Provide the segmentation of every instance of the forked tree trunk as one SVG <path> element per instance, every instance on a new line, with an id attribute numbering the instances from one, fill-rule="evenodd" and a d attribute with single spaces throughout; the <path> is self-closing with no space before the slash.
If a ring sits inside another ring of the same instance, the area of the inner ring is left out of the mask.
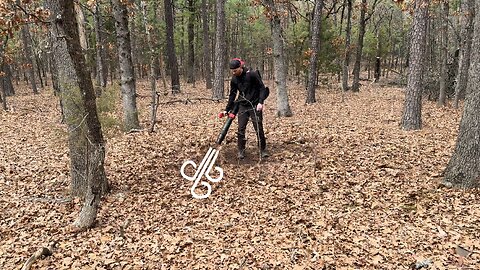
<path id="1" fill-rule="evenodd" d="M 468 75 L 469 79 L 467 85 L 467 94 L 465 100 L 463 115 L 460 124 L 458 136 L 455 148 L 451 158 L 445 170 L 444 179 L 445 184 L 463 188 L 480 187 L 480 94 L 480 50 L 474 49 L 471 55 L 471 64 Z M 480 46 L 480 13 L 476 12 L 474 22 L 475 24 L 472 48 L 479 48 Z M 476 10 L 480 10 L 480 2 L 476 0 Z"/>
<path id="2" fill-rule="evenodd" d="M 317 71 L 318 55 L 320 44 L 321 16 L 323 5 L 323 0 L 316 0 L 315 3 L 313 20 L 313 24 L 311 36 L 311 46 L 312 54 L 310 55 L 309 70 L 307 84 L 307 98 L 306 103 L 315 103 L 316 101 L 315 91 L 316 85 Z"/>
<path id="3" fill-rule="evenodd" d="M 403 116 L 401 121 L 401 125 L 404 130 L 414 130 L 421 129 L 422 125 L 421 116 L 423 83 L 423 77 L 425 61 L 425 48 L 427 25 L 429 0 L 416 0 L 415 5 L 413 22 L 411 34 L 411 38 L 409 67 L 409 72 L 403 112 Z"/>
<path id="4" fill-rule="evenodd" d="M 96 100 L 94 88 L 81 46 L 74 9 L 73 1 L 61 1 L 63 24 L 68 51 L 72 61 L 77 79 L 77 83 L 82 93 L 81 98 L 82 104 L 86 112 L 85 119 L 88 140 L 86 152 L 86 180 L 88 186 L 83 206 L 78 218 L 75 222 L 76 226 L 83 229 L 88 228 L 93 226 L 96 219 L 99 204 L 102 193 L 102 186 L 106 179 L 104 170 L 105 144 L 99 120 L 97 115 Z"/>
<path id="5" fill-rule="evenodd" d="M 217 20 L 216 24 L 215 47 L 215 65 L 213 87 L 213 94 L 212 99 L 219 100 L 224 98 L 224 79 L 225 57 L 226 53 L 225 38 L 225 0 L 216 0 L 216 16 Z"/>
<path id="6" fill-rule="evenodd" d="M 133 67 L 130 34 L 128 26 L 128 18 L 126 6 L 119 0 L 112 0 L 114 9 L 115 25 L 117 37 L 117 43 L 119 59 L 122 100 L 123 100 L 124 126 L 125 131 L 128 132 L 132 130 L 140 129 L 137 107 L 136 100 L 136 92 L 135 77 Z"/>
<path id="7" fill-rule="evenodd" d="M 472 44 L 472 40 L 474 28 L 473 21 L 475 13 L 475 0 L 463 0 L 461 4 L 460 22 L 461 32 L 460 38 L 461 38 L 459 61 L 458 71 L 456 79 L 455 93 L 454 102 L 454 107 L 458 109 L 459 101 L 463 97 L 467 85 L 468 77 L 468 71 L 470 64 L 470 60 Z"/>
<path id="8" fill-rule="evenodd" d="M 89 190 L 89 186 L 88 177 L 89 173 L 88 168 L 89 160 L 88 155 L 87 130 L 86 121 L 91 117 L 87 113 L 82 101 L 83 94 L 80 90 L 76 72 L 66 44 L 64 28 L 64 21 L 60 20 L 53 20 L 53 18 L 64 18 L 60 4 L 58 0 L 48 0 L 46 2 L 51 14 L 51 20 L 55 22 L 49 27 L 52 42 L 53 40 L 52 49 L 54 62 L 51 64 L 55 66 L 57 84 L 60 91 L 64 116 L 68 131 L 68 141 L 70 161 L 71 187 L 72 195 L 76 196 L 85 197 Z M 109 188 L 106 176 L 101 181 L 101 193 L 107 192 Z M 101 175 L 106 175 L 102 172 Z"/>

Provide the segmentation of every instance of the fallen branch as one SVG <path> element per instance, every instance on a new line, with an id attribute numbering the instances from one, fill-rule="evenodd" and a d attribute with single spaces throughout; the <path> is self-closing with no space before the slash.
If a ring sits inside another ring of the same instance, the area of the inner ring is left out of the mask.
<path id="1" fill-rule="evenodd" d="M 219 102 L 219 100 L 215 100 L 210 98 L 188 98 L 184 100 L 182 100 L 180 99 L 167 101 L 162 103 L 158 103 L 164 105 L 176 103 L 183 103 L 185 104 L 192 103 L 192 101 L 203 101 L 201 100 L 210 101 L 214 101 Z"/>
<path id="2" fill-rule="evenodd" d="M 56 243 L 54 240 L 48 247 L 43 247 L 37 250 L 25 263 L 21 269 L 22 270 L 29 270 L 35 261 L 39 258 L 43 256 L 47 257 L 48 256 L 52 255 L 52 252 Z"/>

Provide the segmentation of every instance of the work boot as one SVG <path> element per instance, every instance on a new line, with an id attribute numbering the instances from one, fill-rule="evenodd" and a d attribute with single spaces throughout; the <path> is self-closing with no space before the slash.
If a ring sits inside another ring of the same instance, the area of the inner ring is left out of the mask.
<path id="1" fill-rule="evenodd" d="M 266 158 L 270 156 L 270 155 L 267 150 L 261 150 L 261 158 Z"/>
<path id="2" fill-rule="evenodd" d="M 237 157 L 239 158 L 237 159 L 244 159 L 245 157 L 245 149 L 241 150 L 239 150 L 238 153 Z"/>

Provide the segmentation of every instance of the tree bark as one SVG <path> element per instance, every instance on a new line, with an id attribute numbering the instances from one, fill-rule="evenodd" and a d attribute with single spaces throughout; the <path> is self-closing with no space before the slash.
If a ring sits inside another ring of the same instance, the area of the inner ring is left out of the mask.
<path id="1" fill-rule="evenodd" d="M 21 31 L 22 35 L 22 40 L 25 56 L 26 61 L 28 66 L 27 71 L 31 86 L 32 89 L 34 94 L 38 94 L 38 90 L 36 84 L 35 76 L 34 71 L 34 63 L 32 57 L 33 53 L 31 45 L 31 37 L 28 24 L 27 24 L 23 26 Z"/>
<path id="2" fill-rule="evenodd" d="M 445 170 L 444 179 L 444 184 L 463 188 L 480 187 L 480 94 L 480 50 L 474 49 L 471 55 L 471 63 L 468 76 L 467 91 L 463 114 L 460 124 L 459 131 L 455 148 L 451 158 Z M 476 11 L 474 22 L 474 32 L 472 48 L 480 48 L 480 14 Z M 475 9 L 480 11 L 480 2 L 476 1 Z"/>
<path id="3" fill-rule="evenodd" d="M 7 93 L 6 88 L 7 90 L 7 85 L 6 78 L 2 77 L 0 77 L 0 84 L 1 89 L 0 102 L 2 103 L 2 107 L 4 111 L 7 111 Z M 7 64 L 4 63 L 4 59 L 0 59 L 0 60 L 3 64 L 4 69 Z M 0 48 L 0 57 L 4 58 L 3 57 L 3 55 L 2 48 Z"/>
<path id="4" fill-rule="evenodd" d="M 155 28 L 148 23 L 147 16 L 147 9 L 148 7 L 146 1 L 142 0 L 141 4 L 144 26 L 147 38 L 148 47 L 150 56 L 150 74 L 151 96 L 151 119 L 150 132 L 153 132 L 155 127 L 156 119 L 157 100 L 156 85 L 155 62 L 157 56 L 155 50 L 156 45 L 152 38 L 151 30 Z M 156 16 L 153 17 L 156 18 Z"/>
<path id="5" fill-rule="evenodd" d="M 444 0 L 441 9 L 442 9 L 441 16 L 442 20 L 441 27 L 441 42 L 440 51 L 441 59 L 440 76 L 439 80 L 440 84 L 439 95 L 437 103 L 437 106 L 446 106 L 446 92 L 448 76 L 448 68 L 447 64 L 448 52 L 448 21 L 449 5 L 447 0 Z"/>
<path id="6" fill-rule="evenodd" d="M 15 93 L 12 81 L 12 74 L 10 66 L 10 64 L 9 64 L 4 61 L 2 69 L 0 69 L 0 71 L 3 70 L 4 74 L 4 75 L 0 80 L 4 89 L 6 97 L 7 96 L 11 96 L 15 94 Z"/>
<path id="7" fill-rule="evenodd" d="M 345 0 L 347 4 L 347 23 L 345 33 L 345 46 L 344 59 L 342 67 L 342 88 L 344 91 L 348 91 L 349 89 L 348 85 L 349 71 L 350 53 L 351 55 L 350 48 L 351 29 L 352 5 L 352 1 L 354 0 Z"/>
<path id="8" fill-rule="evenodd" d="M 311 37 L 311 46 L 312 54 L 310 55 L 309 70 L 307 84 L 307 98 L 306 103 L 316 103 L 315 91 L 316 85 L 318 57 L 318 53 L 320 49 L 320 36 L 323 2 L 323 0 L 316 0 L 314 10 L 313 23 Z"/>
<path id="9" fill-rule="evenodd" d="M 88 186 L 84 204 L 78 218 L 75 222 L 76 226 L 83 229 L 88 228 L 93 226 L 96 218 L 102 192 L 102 187 L 106 179 L 104 168 L 105 148 L 105 144 L 99 120 L 97 114 L 96 101 L 96 97 L 89 71 L 86 64 L 85 59 L 80 42 L 73 1 L 61 1 L 63 23 L 68 51 L 72 61 L 76 75 L 78 85 L 82 94 L 82 104 L 86 112 L 85 119 L 87 130 L 87 137 L 88 139 L 86 155 L 86 175 Z"/>
<path id="10" fill-rule="evenodd" d="M 266 0 L 267 7 L 272 14 L 270 21 L 272 32 L 273 49 L 274 71 L 274 81 L 276 86 L 277 100 L 277 113 L 276 113 L 278 117 L 288 117 L 293 115 L 289 105 L 287 86 L 286 84 L 287 70 L 285 64 L 284 45 L 283 32 L 281 24 L 280 15 L 277 9 L 273 0 Z"/>
<path id="11" fill-rule="evenodd" d="M 65 37 L 67 34 L 64 30 L 64 22 L 73 18 L 64 18 L 63 10 L 58 0 L 48 0 L 46 2 L 51 14 L 51 20 L 55 22 L 50 26 L 51 39 L 54 43 L 52 47 L 53 54 L 55 61 L 51 64 L 56 67 L 56 76 L 63 106 L 65 119 L 68 129 L 68 140 L 70 160 L 71 180 L 71 189 L 72 195 L 76 196 L 85 197 L 89 191 L 91 192 L 88 180 L 89 175 L 88 164 L 88 151 L 87 128 L 86 121 L 92 116 L 87 114 L 83 99 L 84 94 L 80 90 L 74 65 L 69 53 Z M 100 184 L 101 193 L 107 192 L 109 189 L 107 178 L 103 177 Z M 104 176 L 105 172 L 99 173 Z M 81 52 L 80 48 L 77 52 Z"/>
<path id="12" fill-rule="evenodd" d="M 170 71 L 172 93 L 174 94 L 180 92 L 180 81 L 179 76 L 177 59 L 175 51 L 174 38 L 174 28 L 173 11 L 172 0 L 164 0 L 165 13 L 166 33 L 167 55 L 168 64 L 167 67 Z"/>
<path id="13" fill-rule="evenodd" d="M 204 66 L 203 70 L 205 71 L 206 89 L 212 89 L 212 81 L 211 70 L 212 70 L 210 45 L 209 24 L 209 20 L 208 7 L 207 0 L 202 0 L 202 6 L 201 10 L 202 14 L 203 39 Z"/>
<path id="14" fill-rule="evenodd" d="M 473 21 L 475 14 L 475 0 L 463 0 L 461 4 L 460 23 L 461 30 L 460 39 L 461 37 L 460 50 L 459 63 L 455 89 L 454 107 L 458 109 L 459 101 L 464 95 L 468 80 L 468 71 L 470 64 L 470 60 L 472 45 L 472 41 L 474 28 Z"/>
<path id="15" fill-rule="evenodd" d="M 366 0 L 362 0 L 360 16 L 359 23 L 358 37 L 356 51 L 356 57 L 354 65 L 353 74 L 352 92 L 357 92 L 359 91 L 360 83 L 360 72 L 362 56 L 364 38 L 366 25 L 366 21 L 365 16 L 367 9 L 367 2 Z"/>
<path id="16" fill-rule="evenodd" d="M 401 125 L 404 130 L 414 130 L 421 129 L 422 125 L 421 116 L 422 100 L 423 80 L 425 52 L 425 48 L 427 25 L 429 0 L 416 0 L 415 5 L 413 22 L 411 34 L 411 38 L 409 67 L 409 72 L 405 97 L 403 116 L 401 121 Z"/>
<path id="17" fill-rule="evenodd" d="M 105 39 L 103 31 L 104 31 L 102 14 L 101 12 L 99 0 L 96 0 L 94 18 L 95 23 L 94 25 L 95 29 L 96 45 L 96 69 L 97 67 L 96 75 L 97 85 L 103 88 L 105 88 L 107 84 L 107 73 L 108 73 L 107 69 L 106 58 L 105 43 Z"/>
<path id="18" fill-rule="evenodd" d="M 122 94 L 124 118 L 124 129 L 128 132 L 132 130 L 140 129 L 136 100 L 136 91 L 135 78 L 132 59 L 132 54 L 130 34 L 128 26 L 128 15 L 126 6 L 119 0 L 112 0 L 114 11 L 115 23 L 120 70 L 121 90 Z"/>
<path id="19" fill-rule="evenodd" d="M 195 84 L 195 76 L 194 72 L 195 68 L 195 53 L 194 38 L 194 34 L 195 6 L 195 0 L 187 0 L 189 15 L 188 13 L 187 29 L 188 49 L 187 54 L 188 52 L 187 75 L 187 83 L 191 83 Z"/>
<path id="20" fill-rule="evenodd" d="M 216 24 L 215 47 L 215 65 L 213 87 L 213 92 L 212 99 L 219 100 L 224 98 L 224 74 L 226 49 L 225 32 L 225 4 L 226 0 L 216 0 Z"/>

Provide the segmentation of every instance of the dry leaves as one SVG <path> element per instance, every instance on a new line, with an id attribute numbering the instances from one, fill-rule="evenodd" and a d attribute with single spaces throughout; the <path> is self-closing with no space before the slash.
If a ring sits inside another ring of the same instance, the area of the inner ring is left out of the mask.
<path id="1" fill-rule="evenodd" d="M 437 108 L 434 103 L 424 102 L 424 129 L 407 133 L 398 128 L 404 95 L 401 89 L 379 87 L 374 84 L 364 86 L 358 94 L 342 93 L 335 89 L 319 89 L 317 104 L 304 106 L 302 86 L 290 85 L 294 117 L 275 119 L 275 100 L 272 96 L 266 102 L 265 129 L 271 157 L 259 164 L 253 128 L 248 126 L 247 160 L 239 162 L 236 158 L 235 123 L 228 134 L 217 161 L 225 173 L 224 180 L 212 185 L 212 195 L 206 200 L 194 200 L 190 193 L 191 183 L 180 176 L 180 167 L 188 158 L 199 162 L 215 140 L 224 122 L 214 117 L 226 104 L 199 100 L 190 104 L 172 103 L 159 108 L 157 133 L 144 132 L 125 134 L 109 131 L 106 169 L 114 190 L 102 201 L 97 228 L 83 232 L 73 232 L 69 229 L 79 211 L 80 200 L 68 198 L 69 164 L 65 128 L 61 123 L 56 99 L 49 90 L 35 96 L 24 90 L 9 99 L 11 112 L 0 112 L 0 265 L 2 269 L 17 269 L 40 247 L 54 240 L 59 242 L 52 256 L 35 262 L 34 269 L 407 269 L 428 260 L 430 269 L 480 269 L 480 199 L 477 191 L 452 190 L 440 186 L 441 175 L 454 146 L 461 112 L 450 108 Z M 162 101 L 210 96 L 201 82 L 196 89 L 183 85 L 183 93 L 175 97 L 162 97 Z M 139 98 L 139 105 L 142 125 L 147 128 L 149 121 L 149 98 Z M 141 95 L 148 96 L 147 83 L 141 82 Z"/>

